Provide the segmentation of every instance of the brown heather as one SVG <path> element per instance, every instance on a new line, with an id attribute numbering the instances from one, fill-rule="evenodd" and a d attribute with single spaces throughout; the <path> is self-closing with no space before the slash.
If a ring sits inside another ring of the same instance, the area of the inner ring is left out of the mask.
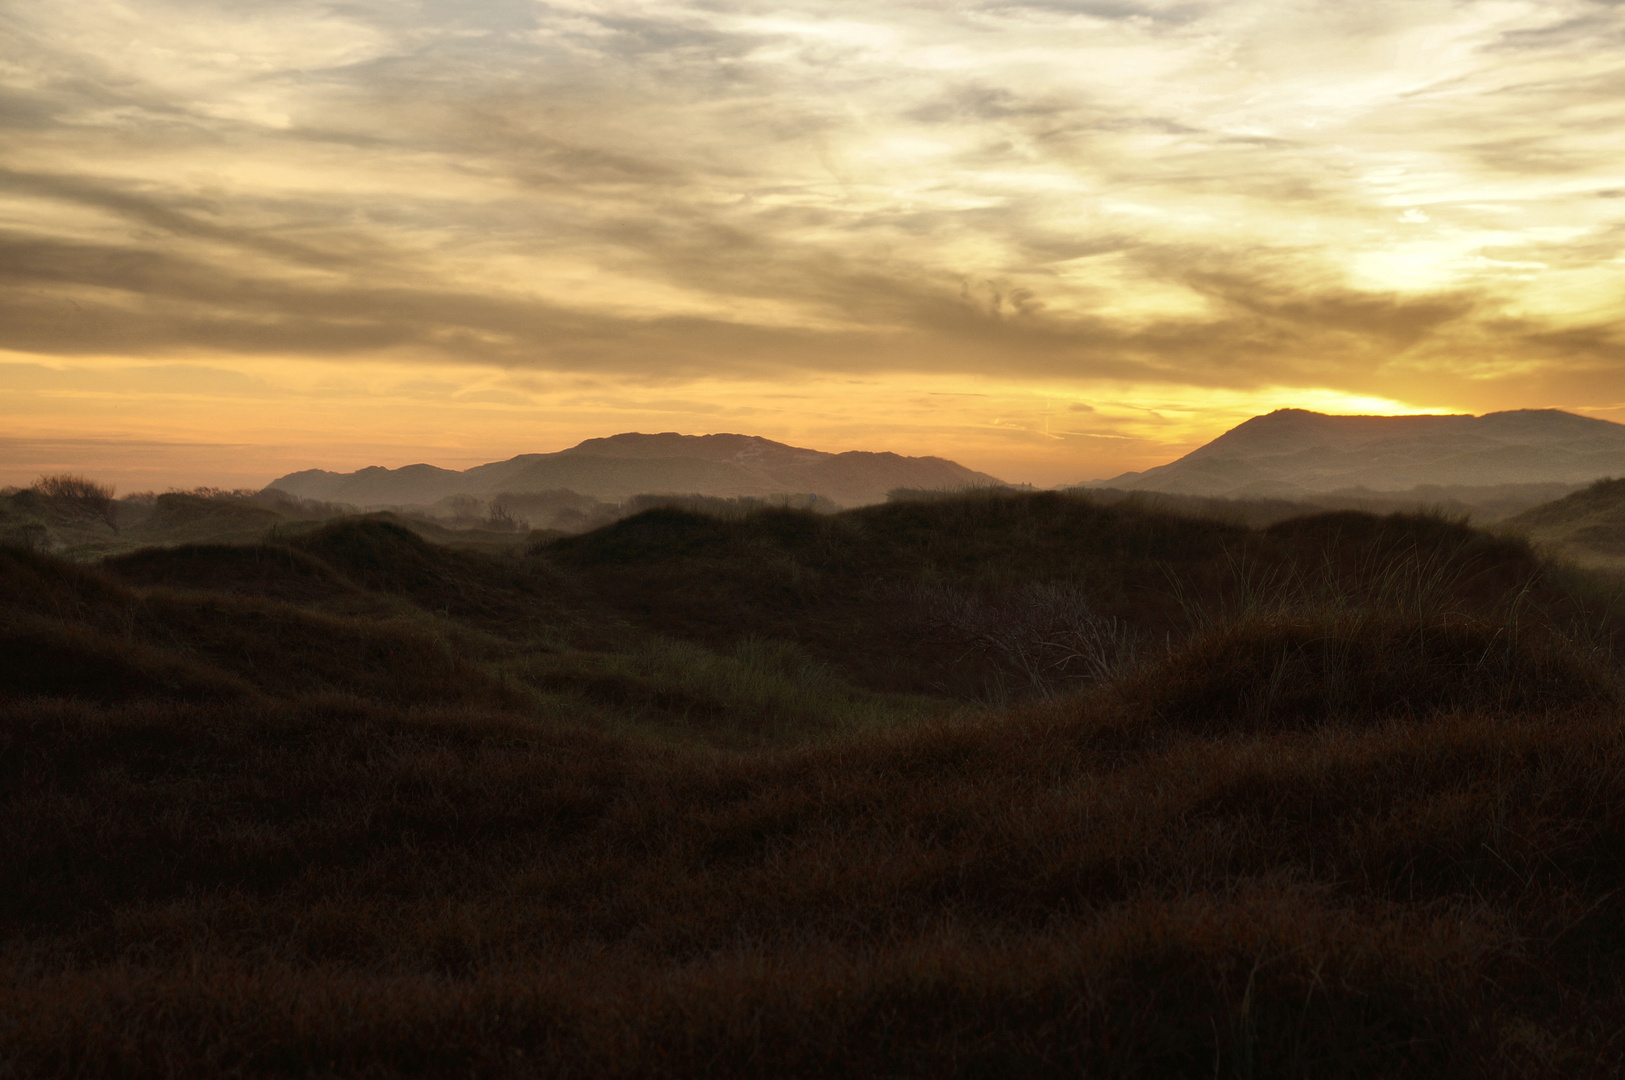
<path id="1" fill-rule="evenodd" d="M 667 508 L 507 557 L 435 547 L 386 522 L 344 522 L 288 541 L 139 552 L 90 568 L 0 549 L 0 1076 L 1074 1077 L 1611 1077 L 1625 1072 L 1625 754 L 1609 589 L 1509 541 L 1437 517 L 1328 514 L 1256 529 L 1078 498 L 982 494 L 822 516 L 778 509 L 723 519 Z M 1060 650 L 964 649 L 921 596 L 963 598 L 958 608 L 1045 635 L 1042 597 L 1066 597 L 1122 630 L 1084 664 Z"/>

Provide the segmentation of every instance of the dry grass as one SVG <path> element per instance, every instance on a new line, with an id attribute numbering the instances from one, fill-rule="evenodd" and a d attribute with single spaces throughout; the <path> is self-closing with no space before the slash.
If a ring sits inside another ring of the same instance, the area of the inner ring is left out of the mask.
<path id="1" fill-rule="evenodd" d="M 120 564 L 143 585 L 33 555 L 2 553 L 6 632 L 81 633 L 60 649 L 123 648 L 119 678 L 160 680 L 137 695 L 81 691 L 78 676 L 33 687 L 20 667 L 0 668 L 0 881 L 0 1069 L 25 1076 L 965 1076 L 1494 1077 L 1618 1075 L 1625 1038 L 1625 743 L 1605 607 L 1519 546 L 1437 518 L 1320 517 L 1259 532 L 1071 500 L 979 496 L 825 517 L 776 510 L 724 523 L 666 510 L 548 548 L 528 565 L 463 561 L 386 534 L 333 532 L 285 561 L 300 587 L 379 598 L 377 615 L 338 614 L 262 595 L 268 585 L 219 553 L 198 556 L 235 585 L 212 593 L 161 560 Z M 878 631 L 916 619 L 873 583 L 892 575 L 917 588 L 922 550 L 942 587 L 993 598 L 1029 583 L 1069 582 L 1159 647 L 1091 692 L 982 711 L 877 695 L 861 650 L 913 654 Z M 807 648 L 724 634 L 673 637 L 683 601 L 711 595 L 748 630 L 808 618 Z M 160 658 L 232 681 L 233 690 L 162 689 Z M 577 644 L 546 653 L 528 628 L 537 620 Z M 986 565 L 1003 511 L 1011 559 Z"/>
<path id="2" fill-rule="evenodd" d="M 269 715 L 194 707 L 27 708 L 6 718 L 13 753 L 25 738 L 33 765 L 7 775 L 6 877 L 29 885 L 6 906 L 10 1006 L 0 1042 L 26 1072 L 57 1072 L 74 1058 L 88 1071 L 299 1073 L 332 1060 L 336 1071 L 515 1070 L 514 1048 L 543 1072 L 621 1075 L 843 1075 L 1098 1071 L 1129 1075 L 1209 1074 L 1213 1061 L 1256 1075 L 1527 1075 L 1532 1053 L 1572 1074 L 1607 1075 L 1618 1021 L 1625 745 L 1616 721 L 1463 717 L 1303 735 L 1125 741 L 1108 721 L 1051 714 L 785 755 L 695 760 L 463 713 L 381 717 L 355 703 L 329 702 Z"/>

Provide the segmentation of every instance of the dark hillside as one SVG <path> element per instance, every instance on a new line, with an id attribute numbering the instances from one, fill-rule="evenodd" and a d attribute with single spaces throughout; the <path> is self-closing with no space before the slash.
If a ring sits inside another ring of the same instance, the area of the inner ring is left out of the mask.
<path id="1" fill-rule="evenodd" d="M 1395 513 L 1435 513 L 1467 518 L 1479 524 L 1499 522 L 1521 512 L 1571 493 L 1577 485 L 1560 483 L 1465 485 L 1423 484 L 1403 490 L 1379 491 L 1358 487 L 1295 496 L 1290 498 L 1203 496 L 1148 490 L 1127 490 L 1084 485 L 1071 490 L 1085 490 L 1097 503 L 1110 504 L 1127 500 L 1189 516 L 1210 517 L 1260 528 L 1289 518 L 1340 510 L 1354 510 L 1380 515 Z"/>
<path id="2" fill-rule="evenodd" d="M 1568 496 L 1534 507 L 1507 520 L 1506 527 L 1518 531 L 1568 557 L 1585 564 L 1616 569 L 1625 566 L 1625 479 L 1604 479 Z"/>
<path id="3" fill-rule="evenodd" d="M 987 493 L 948 500 L 888 503 L 832 516 L 785 510 L 765 510 L 740 521 L 726 521 L 677 510 L 654 510 L 589 534 L 550 542 L 538 557 L 575 572 L 589 594 L 637 624 L 659 633 L 723 643 L 747 632 L 794 641 L 871 685 L 907 691 L 950 685 L 954 693 L 977 695 L 973 681 L 993 674 L 977 665 L 966 667 L 944 653 L 953 643 L 932 639 L 930 599 L 944 592 L 993 598 L 1018 593 L 1031 582 L 1075 586 L 1103 616 L 1128 615 L 1149 632 L 1160 633 L 1184 618 L 1168 586 L 1170 569 L 1206 578 L 1218 573 L 1227 544 L 1245 546 L 1251 537 L 1244 528 L 1133 507 L 1100 508 L 1085 498 L 1057 494 L 1019 495 Z"/>
<path id="4" fill-rule="evenodd" d="M 344 613 L 384 613 L 401 610 L 401 604 L 453 617 L 484 629 L 519 633 L 550 616 L 559 589 L 532 565 L 475 550 L 455 549 L 430 543 L 406 526 L 375 516 L 340 520 L 276 541 L 234 545 L 215 544 L 143 549 L 106 560 L 103 566 L 120 580 L 134 585 L 262 597 Z"/>
<path id="5" fill-rule="evenodd" d="M 536 557 L 573 574 L 582 593 L 647 631 L 723 644 L 749 634 L 794 641 L 870 687 L 982 699 L 1011 682 L 1034 682 L 1034 674 L 1014 646 L 999 647 L 993 638 L 1082 632 L 1064 622 L 1083 611 L 1098 624 L 1117 627 L 1118 649 L 1184 634 L 1211 613 L 1262 602 L 1263 593 L 1374 599 L 1385 589 L 1433 590 L 1474 611 L 1488 610 L 1511 590 L 1540 577 L 1529 547 L 1435 517 L 1336 512 L 1285 521 L 1262 531 L 1128 502 L 1102 506 L 1084 495 L 989 493 L 947 499 L 896 502 L 831 516 L 775 509 L 728 521 L 673 509 L 651 511 L 583 536 L 559 539 L 538 549 Z M 1532 587 L 1524 602 L 1558 603 L 1548 588 Z"/>
<path id="6" fill-rule="evenodd" d="M 89 568 L 31 551 L 0 551 L 0 1072 L 22 1076 L 929 1077 L 1615 1077 L 1625 1056 L 1625 737 L 1608 589 L 1529 547 L 1435 515 L 1318 514 L 1259 528 L 1072 496 L 987 494 L 887 504 L 831 516 L 771 508 L 717 517 L 665 507 L 513 556 L 446 549 L 386 520 L 352 519 L 260 544 L 142 551 Z"/>
<path id="7" fill-rule="evenodd" d="M 432 544 L 407 527 L 386 520 L 356 519 L 336 521 L 289 541 L 289 546 L 335 567 L 351 581 L 368 590 L 404 596 L 420 606 L 487 627 L 533 622 L 547 605 L 546 595 L 557 592 L 543 575 L 512 559 Z"/>
<path id="8" fill-rule="evenodd" d="M 134 585 L 210 591 L 317 605 L 341 601 L 361 592 L 356 585 L 330 564 L 289 546 L 261 544 L 203 544 L 146 548 L 106 560 L 102 566 L 120 580 Z"/>
<path id="9" fill-rule="evenodd" d="M 0 1045 L 31 1074 L 94 1071 L 300 1075 L 317 1059 L 330 1074 L 419 1071 L 504 1075 L 757 1076 L 771 1053 L 774 1075 L 1208 1075 L 1214 1060 L 1264 1076 L 1466 1076 L 1608 1076 L 1622 1045 L 1619 825 L 1605 808 L 1625 804 L 1625 743 L 1612 719 L 1457 715 L 1354 732 L 1158 740 L 1124 752 L 1111 714 L 1070 709 L 783 757 L 710 761 L 644 755 L 599 738 L 470 713 L 391 716 L 349 704 L 225 712 L 180 705 L 109 710 L 38 704 L 5 712 L 8 805 L 1 853 L 9 879 L 28 883 L 0 908 L 14 963 Z"/>
<path id="10" fill-rule="evenodd" d="M 229 570 L 227 589 L 134 589 L 108 574 L 29 552 L 0 548 L 0 631 L 6 635 L 6 659 L 0 665 L 0 696 L 28 695 L 48 684 L 63 694 L 107 700 L 131 697 L 165 697 L 182 685 L 194 688 L 186 694 L 239 696 L 253 686 L 260 693 L 347 692 L 395 702 L 465 700 L 512 702 L 514 694 L 446 642 L 451 637 L 465 654 L 481 648 L 470 630 L 450 624 L 436 631 L 387 608 L 346 616 L 255 595 L 238 595 L 229 587 L 244 562 L 277 563 L 277 551 L 242 549 L 243 559 L 222 559 L 219 549 L 180 549 L 180 556 Z M 327 579 L 342 598 L 354 588 L 334 576 Z M 153 560 L 135 560 L 136 568 L 151 571 Z"/>
<path id="11" fill-rule="evenodd" d="M 133 529 L 138 538 L 150 541 L 160 539 L 171 542 L 226 541 L 258 539 L 265 531 L 283 520 L 282 515 L 269 508 L 237 500 L 208 498 L 182 493 L 165 493 L 157 496 L 150 514 Z"/>

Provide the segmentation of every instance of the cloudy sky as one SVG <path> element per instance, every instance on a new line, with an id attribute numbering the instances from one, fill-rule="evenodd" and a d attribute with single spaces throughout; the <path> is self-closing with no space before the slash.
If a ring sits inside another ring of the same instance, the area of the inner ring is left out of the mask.
<path id="1" fill-rule="evenodd" d="M 624 430 L 751 433 L 813 447 L 940 454 L 1014 480 L 1057 484 L 1164 462 L 1253 414 L 1288 405 L 1338 412 L 1474 412 L 1547 405 L 1625 420 L 1625 5 L 1618 0 L 842 0 L 787 4 L 597 0 L 59 0 L 0 4 L 0 484 L 72 467 L 132 487 L 259 484 L 295 468 L 431 462 L 456 468 Z"/>

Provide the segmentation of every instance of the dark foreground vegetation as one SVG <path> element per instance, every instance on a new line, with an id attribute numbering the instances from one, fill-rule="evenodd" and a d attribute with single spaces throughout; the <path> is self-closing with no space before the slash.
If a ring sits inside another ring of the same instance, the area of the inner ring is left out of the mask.
<path id="1" fill-rule="evenodd" d="M 498 551 L 441 547 L 388 520 L 346 520 L 249 544 L 142 549 L 89 567 L 14 547 L 0 555 L 0 1073 L 30 1076 L 784 1076 L 1597 1077 L 1619 1075 L 1625 1054 L 1625 756 L 1612 595 L 1601 580 L 1543 561 L 1526 545 L 1435 516 L 1321 514 L 1258 528 L 1074 496 L 987 494 L 823 514 L 776 509 L 724 518 L 664 507 L 587 534 Z"/>

